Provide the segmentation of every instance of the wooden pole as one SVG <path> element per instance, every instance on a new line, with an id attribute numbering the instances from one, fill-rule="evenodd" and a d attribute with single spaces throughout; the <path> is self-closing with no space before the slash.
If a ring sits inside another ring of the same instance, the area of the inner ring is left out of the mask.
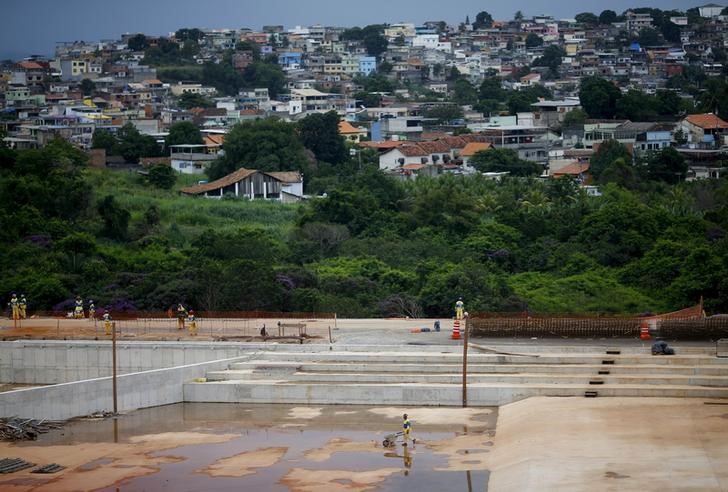
<path id="1" fill-rule="evenodd" d="M 112 380 L 113 402 L 113 413 L 117 414 L 118 407 L 117 402 L 117 373 L 116 340 L 116 323 L 112 321 Z"/>
<path id="2" fill-rule="evenodd" d="M 462 404 L 463 408 L 467 407 L 467 360 L 468 338 L 468 334 L 469 330 L 468 321 L 469 319 L 466 315 L 464 318 L 464 333 L 463 356 L 463 365 L 462 394 Z"/>
<path id="3" fill-rule="evenodd" d="M 330 342 L 330 352 L 332 349 L 332 342 L 333 344 L 332 338 L 331 327 L 329 324 L 328 329 L 329 336 Z"/>

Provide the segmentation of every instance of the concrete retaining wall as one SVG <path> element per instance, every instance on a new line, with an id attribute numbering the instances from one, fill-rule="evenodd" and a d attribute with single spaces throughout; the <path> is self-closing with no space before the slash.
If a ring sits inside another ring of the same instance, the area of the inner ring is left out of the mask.
<path id="1" fill-rule="evenodd" d="M 102 411 L 109 411 L 113 410 L 112 381 L 111 376 L 42 387 L 16 390 L 0 394 L 0 416 L 18 416 L 27 418 L 61 420 Z M 248 357 L 236 357 L 220 360 L 122 375 L 117 377 L 118 411 L 124 411 L 183 402 L 183 384 L 198 377 L 203 377 L 207 371 L 225 369 L 232 363 L 248 359 Z"/>
<path id="2" fill-rule="evenodd" d="M 20 384 L 55 384 L 111 376 L 111 341 L 14 341 L 12 342 L 0 342 L 0 382 Z M 150 370 L 194 364 L 245 355 L 256 349 L 236 343 L 188 342 L 117 342 L 117 374 L 127 374 Z"/>

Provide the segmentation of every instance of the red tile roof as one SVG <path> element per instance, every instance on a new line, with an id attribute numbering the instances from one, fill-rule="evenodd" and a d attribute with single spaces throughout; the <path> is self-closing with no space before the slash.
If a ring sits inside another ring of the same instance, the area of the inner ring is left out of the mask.
<path id="1" fill-rule="evenodd" d="M 728 129 L 728 122 L 721 119 L 713 113 L 708 113 L 704 114 L 689 115 L 685 120 L 694 125 L 704 129 Z"/>
<path id="2" fill-rule="evenodd" d="M 476 153 L 480 151 L 484 151 L 489 149 L 493 146 L 487 142 L 471 142 L 466 144 L 461 153 L 462 156 L 467 157 L 472 157 Z"/>
<path id="3" fill-rule="evenodd" d="M 587 163 L 581 163 L 575 162 L 565 166 L 551 173 L 552 176 L 557 177 L 563 176 L 565 175 L 578 176 L 588 171 L 591 166 Z"/>
<path id="4" fill-rule="evenodd" d="M 353 126 L 347 121 L 340 121 L 338 127 L 340 134 L 355 134 L 366 133 L 366 130 L 361 129 Z"/>

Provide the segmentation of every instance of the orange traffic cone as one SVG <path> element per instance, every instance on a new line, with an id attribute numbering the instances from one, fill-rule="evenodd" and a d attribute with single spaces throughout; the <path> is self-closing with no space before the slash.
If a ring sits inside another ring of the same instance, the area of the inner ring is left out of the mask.
<path id="1" fill-rule="evenodd" d="M 460 321 L 456 318 L 453 325 L 453 329 L 451 339 L 455 340 L 459 340 L 461 338 L 460 335 Z"/>
<path id="2" fill-rule="evenodd" d="M 640 339 L 643 340 L 650 340 L 649 327 L 649 326 L 648 322 L 643 320 L 640 324 Z"/>

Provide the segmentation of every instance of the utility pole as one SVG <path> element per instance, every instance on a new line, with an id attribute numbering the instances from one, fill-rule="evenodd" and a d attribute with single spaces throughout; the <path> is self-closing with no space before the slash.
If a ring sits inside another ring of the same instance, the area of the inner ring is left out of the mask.
<path id="1" fill-rule="evenodd" d="M 116 331 L 115 320 L 112 324 L 112 380 L 113 402 L 113 413 L 117 414 L 118 410 L 117 399 L 117 363 L 116 340 Z"/>
<path id="2" fill-rule="evenodd" d="M 466 312 L 464 316 L 465 324 L 464 328 L 463 353 L 463 368 L 462 372 L 463 376 L 462 383 L 462 404 L 463 408 L 467 407 L 467 358 L 469 327 L 469 317 Z"/>

